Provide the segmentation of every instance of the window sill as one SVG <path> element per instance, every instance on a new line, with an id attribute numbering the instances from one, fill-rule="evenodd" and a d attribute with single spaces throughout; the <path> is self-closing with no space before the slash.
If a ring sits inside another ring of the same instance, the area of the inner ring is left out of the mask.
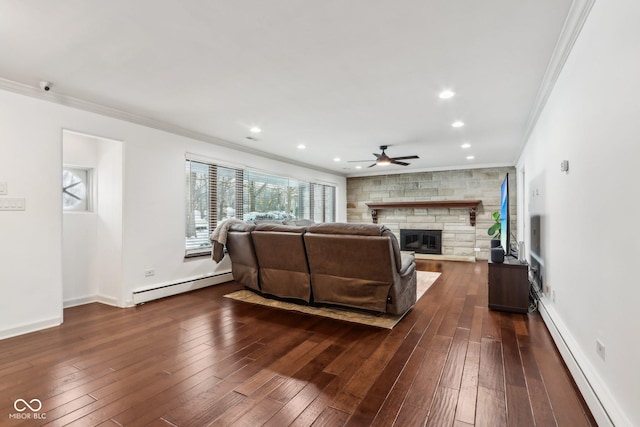
<path id="1" fill-rule="evenodd" d="M 189 254 L 185 254 L 184 259 L 189 259 L 205 257 L 210 257 L 212 256 L 212 252 L 210 250 L 209 252 L 201 253 Z"/>

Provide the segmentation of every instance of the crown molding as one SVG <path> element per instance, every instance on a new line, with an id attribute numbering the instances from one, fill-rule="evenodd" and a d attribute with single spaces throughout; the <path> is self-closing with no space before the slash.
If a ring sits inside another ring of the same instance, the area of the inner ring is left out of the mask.
<path id="1" fill-rule="evenodd" d="M 519 149 L 515 161 L 519 159 L 530 136 L 543 110 L 565 64 L 593 6 L 596 0 L 573 0 L 568 14 L 541 83 L 539 90 L 525 126 Z"/>
<path id="2" fill-rule="evenodd" d="M 323 168 L 263 151 L 240 145 L 209 135 L 178 126 L 170 123 L 135 114 L 104 105 L 94 103 L 55 92 L 44 92 L 38 88 L 6 79 L 0 78 L 0 89 L 11 92 L 51 102 L 77 109 L 128 122 L 196 140 L 277 161 L 337 176 L 346 176 L 345 174 L 332 170 Z"/>

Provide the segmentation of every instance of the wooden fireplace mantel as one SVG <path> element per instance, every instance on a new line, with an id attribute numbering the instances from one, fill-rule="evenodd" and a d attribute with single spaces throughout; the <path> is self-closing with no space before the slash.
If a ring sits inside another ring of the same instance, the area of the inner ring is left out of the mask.
<path id="1" fill-rule="evenodd" d="M 371 210 L 371 212 L 373 223 L 378 224 L 378 210 L 385 209 L 408 208 L 454 208 L 469 209 L 470 221 L 471 226 L 475 226 L 476 220 L 477 207 L 481 202 L 481 200 L 447 200 L 433 201 L 410 201 L 388 202 L 372 202 L 366 203 Z"/>

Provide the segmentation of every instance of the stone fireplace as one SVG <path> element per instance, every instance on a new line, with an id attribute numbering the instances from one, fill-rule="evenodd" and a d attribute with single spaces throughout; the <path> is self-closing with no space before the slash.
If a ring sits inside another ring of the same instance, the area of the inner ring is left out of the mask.
<path id="1" fill-rule="evenodd" d="M 439 257 L 460 260 L 488 259 L 490 246 L 490 237 L 487 232 L 493 223 L 492 213 L 500 209 L 500 186 L 506 173 L 509 173 L 510 188 L 516 188 L 515 179 L 517 175 L 514 167 L 497 167 L 491 168 L 420 172 L 411 172 L 385 175 L 347 177 L 347 221 L 355 223 L 370 223 L 375 221 L 388 227 L 401 240 L 400 229 L 421 229 L 442 230 L 441 255 L 424 254 L 424 257 Z M 509 197 L 512 229 L 516 229 L 517 202 L 515 197 Z"/>
<path id="2" fill-rule="evenodd" d="M 400 229 L 400 242 L 401 250 L 410 251 L 422 254 L 433 254 L 442 255 L 442 230 L 414 229 Z"/>

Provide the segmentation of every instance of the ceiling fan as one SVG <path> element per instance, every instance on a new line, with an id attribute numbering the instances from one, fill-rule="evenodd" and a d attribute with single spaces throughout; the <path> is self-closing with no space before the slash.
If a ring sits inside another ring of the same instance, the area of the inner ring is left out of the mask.
<path id="1" fill-rule="evenodd" d="M 372 154 L 376 157 L 375 163 L 374 163 L 367 167 L 380 166 L 386 166 L 391 164 L 395 164 L 404 166 L 408 166 L 410 164 L 399 160 L 415 159 L 419 159 L 419 156 L 415 155 L 410 156 L 394 157 L 390 157 L 384 152 L 389 146 L 385 145 L 381 145 L 379 148 L 383 151 L 379 154 L 375 153 Z M 360 160 L 358 161 L 348 161 L 351 162 L 366 162 L 370 160 Z"/>

